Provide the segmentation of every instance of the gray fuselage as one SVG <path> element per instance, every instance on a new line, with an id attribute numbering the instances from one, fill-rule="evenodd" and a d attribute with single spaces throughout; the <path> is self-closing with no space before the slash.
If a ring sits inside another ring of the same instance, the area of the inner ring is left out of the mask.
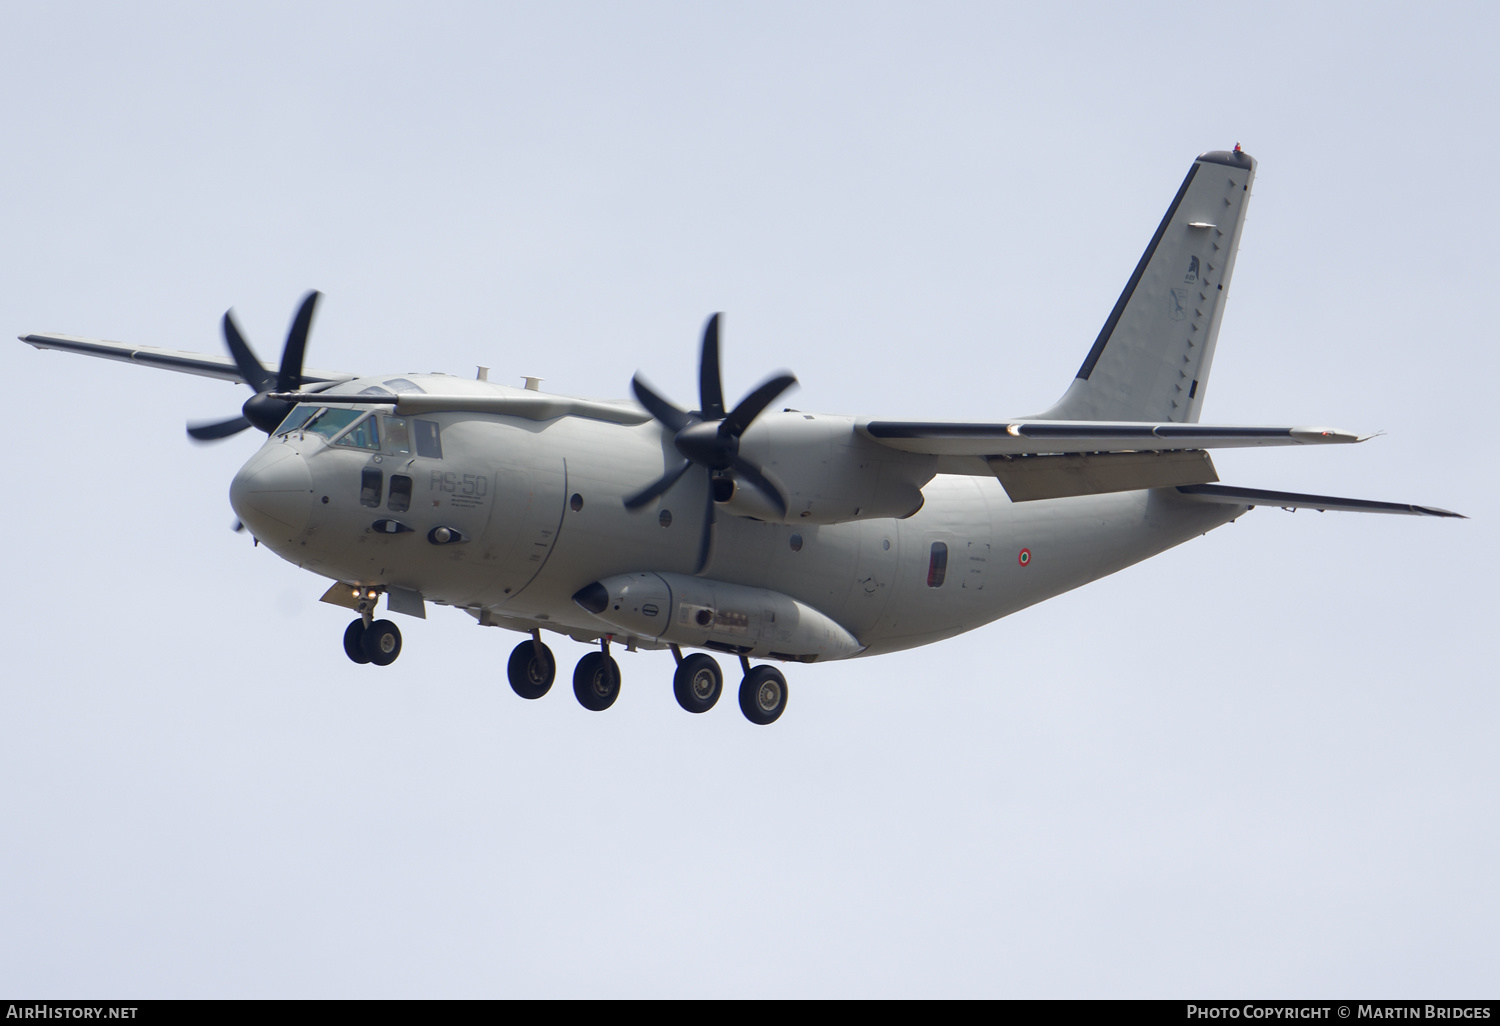
<path id="1" fill-rule="evenodd" d="M 384 421 L 359 444 L 301 429 L 273 435 L 234 479 L 231 502 L 260 542 L 295 564 L 344 583 L 407 589 L 435 602 L 466 609 L 485 622 L 520 630 L 547 628 L 585 640 L 619 632 L 575 603 L 574 594 L 593 581 L 633 572 L 694 573 L 709 505 L 707 475 L 690 472 L 650 507 L 627 512 L 622 499 L 661 473 L 675 456 L 657 423 L 630 425 L 570 416 L 538 421 L 487 414 L 437 413 L 421 418 L 441 446 L 423 455 L 399 436 L 418 424 Z M 777 524 L 717 513 L 705 578 L 781 593 L 812 607 L 846 628 L 869 656 L 943 640 L 1122 569 L 1232 520 L 1246 507 L 1195 503 L 1168 489 L 1013 503 L 994 478 L 938 475 L 925 485 L 922 509 L 905 519 L 867 519 L 835 524 Z M 765 414 L 764 421 L 808 414 Z M 451 542 L 433 541 L 440 528 Z"/>

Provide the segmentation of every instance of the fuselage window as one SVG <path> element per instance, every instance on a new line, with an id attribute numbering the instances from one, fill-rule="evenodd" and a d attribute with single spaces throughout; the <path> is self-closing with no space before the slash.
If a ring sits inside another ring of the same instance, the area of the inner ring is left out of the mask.
<path id="1" fill-rule="evenodd" d="M 383 418 L 384 441 L 386 450 L 398 454 L 407 454 L 411 453 L 409 429 L 406 418 L 387 416 Z"/>
<path id="2" fill-rule="evenodd" d="M 361 470 L 361 484 L 360 501 L 363 506 L 375 508 L 380 505 L 383 486 L 383 473 L 379 468 L 367 467 Z"/>
<path id="3" fill-rule="evenodd" d="M 355 447 L 372 450 L 379 450 L 380 444 L 376 418 L 372 415 L 356 423 L 339 438 L 335 441 L 336 445 Z"/>
<path id="4" fill-rule="evenodd" d="M 945 580 L 948 555 L 948 548 L 945 542 L 936 542 L 932 544 L 927 581 L 927 586 L 931 588 L 941 587 Z"/>
<path id="5" fill-rule="evenodd" d="M 388 503 L 388 509 L 392 512 L 399 513 L 409 510 L 412 491 L 412 478 L 405 475 L 393 475 L 391 479 Z"/>
<path id="6" fill-rule="evenodd" d="M 300 428 L 318 411 L 319 407 L 312 405 L 301 404 L 294 407 L 273 434 L 283 435 Z"/>
<path id="7" fill-rule="evenodd" d="M 442 458 L 442 452 L 438 422 L 420 419 L 413 419 L 413 425 L 418 456 L 438 459 Z"/>

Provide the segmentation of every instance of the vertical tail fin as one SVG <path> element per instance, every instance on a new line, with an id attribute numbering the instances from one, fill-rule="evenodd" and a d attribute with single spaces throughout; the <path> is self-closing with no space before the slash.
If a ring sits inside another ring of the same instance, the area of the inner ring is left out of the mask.
<path id="1" fill-rule="evenodd" d="M 1198 156 L 1067 392 L 1038 419 L 1194 422 L 1198 421 L 1257 162 L 1237 146 L 1233 151 L 1213 151 Z"/>

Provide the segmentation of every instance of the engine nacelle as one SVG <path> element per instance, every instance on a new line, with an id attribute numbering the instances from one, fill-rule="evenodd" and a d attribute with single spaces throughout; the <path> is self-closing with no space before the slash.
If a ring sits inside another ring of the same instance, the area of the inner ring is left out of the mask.
<path id="1" fill-rule="evenodd" d="M 574 595 L 574 601 L 596 617 L 630 635 L 682 645 L 714 649 L 734 654 L 806 662 L 842 658 L 855 655 L 864 648 L 852 634 L 821 612 L 785 594 L 680 574 L 646 572 L 617 575 L 589 585 Z"/>
<path id="2" fill-rule="evenodd" d="M 723 512 L 772 522 L 830 524 L 866 519 L 903 518 L 918 512 L 924 501 L 921 489 L 936 473 L 936 456 L 903 452 L 885 447 L 857 432 L 855 418 L 789 411 L 761 416 L 747 430 L 741 442 L 740 453 L 762 469 L 782 490 L 789 506 L 785 518 L 753 488 L 737 482 L 733 492 L 718 506 Z"/>

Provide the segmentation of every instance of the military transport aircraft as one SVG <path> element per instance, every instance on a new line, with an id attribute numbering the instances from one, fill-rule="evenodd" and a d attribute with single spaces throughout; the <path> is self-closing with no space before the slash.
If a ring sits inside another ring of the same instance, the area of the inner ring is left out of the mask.
<path id="1" fill-rule="evenodd" d="M 531 635 L 509 657 L 509 683 L 522 698 L 540 699 L 553 684 L 557 665 L 543 631 L 596 647 L 577 662 L 572 685 L 582 706 L 601 711 L 616 701 L 622 677 L 611 651 L 670 648 L 678 662 L 673 689 L 682 708 L 698 714 L 715 706 L 724 684 L 714 651 L 740 660 L 740 709 L 755 724 L 774 722 L 787 706 L 787 682 L 776 666 L 875 655 L 943 640 L 1122 569 L 1235 519 L 1255 505 L 1457 517 L 1429 507 L 1222 486 L 1207 449 L 1227 447 L 1355 443 L 1360 436 L 1323 427 L 1211 426 L 1198 423 L 1256 165 L 1238 146 L 1197 157 L 1064 396 L 1043 413 L 984 424 L 901 422 L 770 408 L 796 380 L 788 373 L 771 377 L 732 408 L 725 403 L 719 371 L 719 316 L 709 319 L 701 341 L 698 406 L 683 410 L 636 376 L 633 403 L 545 394 L 531 378 L 523 388 L 443 375 L 363 375 L 304 370 L 303 358 L 318 292 L 303 299 L 275 373 L 260 363 L 227 312 L 222 326 L 230 357 L 214 357 L 63 335 L 26 334 L 31 345 L 247 383 L 254 393 L 235 418 L 188 428 L 193 439 L 212 440 L 255 426 L 270 437 L 232 480 L 230 502 L 256 540 L 287 560 L 335 582 L 322 598 L 358 612 L 343 636 L 344 652 L 357 663 L 390 665 L 402 650 L 400 629 L 374 614 L 382 594 L 390 611 L 423 618 L 427 602 L 461 608 L 482 623 Z"/>

